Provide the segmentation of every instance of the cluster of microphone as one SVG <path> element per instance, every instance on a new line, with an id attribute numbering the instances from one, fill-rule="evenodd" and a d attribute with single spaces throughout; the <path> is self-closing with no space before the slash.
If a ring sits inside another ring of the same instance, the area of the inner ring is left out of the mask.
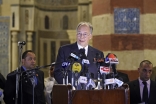
<path id="1" fill-rule="evenodd" d="M 89 71 L 90 62 L 87 58 L 85 54 L 85 51 L 80 49 L 79 55 L 78 55 L 74 53 L 70 53 L 69 57 L 67 62 L 63 62 L 62 65 L 63 69 L 62 74 L 63 72 L 63 83 L 64 85 L 68 85 L 68 71 L 71 71 L 72 73 L 71 77 L 72 76 L 70 80 L 71 80 L 71 84 L 73 88 L 73 90 L 86 90 L 99 89 L 97 90 L 104 89 L 114 89 L 118 87 L 122 86 L 123 82 L 120 80 L 116 78 L 115 79 L 116 73 L 116 69 L 115 69 L 111 66 L 118 64 L 119 62 L 117 58 L 113 54 L 109 54 L 106 58 L 102 57 L 101 57 L 99 53 L 97 53 L 95 58 L 93 59 L 95 64 L 96 64 L 97 68 L 98 69 L 94 69 L 98 71 L 97 79 L 94 78 L 94 74 Z"/>

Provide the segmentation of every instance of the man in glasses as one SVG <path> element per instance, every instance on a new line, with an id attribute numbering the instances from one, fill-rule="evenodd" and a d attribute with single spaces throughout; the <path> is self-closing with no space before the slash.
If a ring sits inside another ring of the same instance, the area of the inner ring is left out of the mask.
<path id="1" fill-rule="evenodd" d="M 94 74 L 94 78 L 97 78 L 97 75 L 98 71 L 96 65 L 97 64 L 93 62 L 93 60 L 96 56 L 97 53 L 102 59 L 104 57 L 103 52 L 100 51 L 94 48 L 89 45 L 89 40 L 93 38 L 92 37 L 93 28 L 91 24 L 87 22 L 80 22 L 77 27 L 76 30 L 77 34 L 76 32 L 76 37 L 77 41 L 75 43 L 67 45 L 60 47 L 59 51 L 58 52 L 56 63 L 66 62 L 70 54 L 73 53 L 79 56 L 80 56 L 81 52 L 80 53 L 80 49 L 84 49 L 84 54 L 82 55 L 84 59 L 85 56 L 88 60 L 89 60 L 90 64 L 88 68 L 88 70 L 89 72 Z M 63 76 L 61 71 L 62 67 L 61 64 L 56 64 L 54 71 L 54 76 L 56 80 L 59 84 L 62 84 L 63 82 Z M 71 83 L 71 78 L 72 72 L 70 71 L 68 71 L 68 76 L 69 76 L 68 80 L 70 80 L 67 82 Z M 82 70 L 81 71 L 82 73 Z"/>
<path id="2" fill-rule="evenodd" d="M 155 100 L 156 92 L 156 82 L 155 82 L 151 80 L 150 79 L 152 72 L 153 64 L 148 60 L 143 60 L 140 64 L 138 70 L 139 74 L 139 78 L 136 80 L 132 81 L 128 83 L 130 90 L 130 104 L 156 104 L 156 98 Z"/>

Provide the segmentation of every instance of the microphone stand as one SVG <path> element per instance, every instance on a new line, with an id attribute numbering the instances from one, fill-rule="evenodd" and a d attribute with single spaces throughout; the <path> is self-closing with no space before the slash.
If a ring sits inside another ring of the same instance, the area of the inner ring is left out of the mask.
<path id="1" fill-rule="evenodd" d="M 62 72 L 63 74 L 63 85 L 68 85 L 68 72 L 65 67 Z"/>
<path id="2" fill-rule="evenodd" d="M 98 80 L 97 81 L 98 81 L 97 87 L 99 91 L 101 89 L 101 74 L 100 74 L 100 64 L 104 62 L 104 60 L 101 57 L 99 57 L 99 55 L 96 56 L 96 58 L 94 59 L 97 64 L 97 69 L 98 69 Z M 104 85 L 104 80 L 103 80 L 103 85 Z M 103 78 L 104 79 L 104 78 Z"/>
<path id="3" fill-rule="evenodd" d="M 53 64 L 52 62 L 52 64 L 39 67 L 29 70 L 23 71 L 23 72 L 19 72 L 15 75 L 21 74 L 21 76 L 23 76 L 23 73 L 26 73 L 27 74 L 27 78 L 31 77 L 30 78 L 31 82 L 32 82 L 33 88 L 33 104 L 34 104 L 34 89 L 36 85 L 35 77 L 36 73 L 35 75 L 35 70 L 38 70 L 42 68 L 48 67 L 54 65 L 55 65 L 55 63 Z M 22 77 L 21 78 L 21 90 L 22 88 Z M 21 104 L 23 103 L 21 98 Z M 33 75 L 28 75 L 31 74 Z M 22 92 L 22 90 L 20 91 Z M 22 93 L 20 94 L 22 95 Z M 22 98 L 22 96 L 20 97 Z M 16 102 L 16 104 L 17 104 L 17 103 Z"/>
<path id="4" fill-rule="evenodd" d="M 72 58 L 67 60 L 70 62 L 69 69 L 72 73 L 71 84 L 74 90 L 74 77 L 75 75 L 73 71 L 72 70 L 72 66 L 74 62 L 74 59 Z M 68 72 L 67 71 L 67 73 L 68 73 Z M 67 80 L 68 80 L 68 79 L 67 78 Z"/>
<path id="5" fill-rule="evenodd" d="M 111 73 L 109 73 L 109 77 L 111 78 L 111 76 L 114 80 L 115 76 L 114 78 L 114 73 L 112 67 L 112 63 L 110 62 L 109 64 L 111 65 L 109 66 L 111 71 Z M 108 87 L 108 89 L 114 89 L 114 85 L 113 84 L 109 84 Z"/>
<path id="6" fill-rule="evenodd" d="M 97 86 L 99 91 L 101 87 L 100 77 L 101 73 L 100 75 L 100 64 L 101 63 L 97 62 L 98 74 L 98 83 Z"/>
<path id="7" fill-rule="evenodd" d="M 16 69 L 16 73 L 17 71 L 16 76 L 16 91 L 15 104 L 18 104 L 18 99 L 19 95 L 18 97 L 19 86 L 19 82 L 21 75 L 21 67 L 22 59 L 22 55 L 23 45 L 26 45 L 24 44 L 20 44 L 18 41 L 19 50 L 18 48 L 19 52 L 19 55 L 18 53 L 19 59 L 19 68 Z M 22 82 L 21 84 L 21 104 L 23 104 L 23 99 L 22 86 Z"/>
<path id="8" fill-rule="evenodd" d="M 36 84 L 35 81 L 35 76 L 33 76 L 33 77 L 29 79 L 31 80 L 33 87 L 33 104 L 34 104 L 34 89 Z"/>

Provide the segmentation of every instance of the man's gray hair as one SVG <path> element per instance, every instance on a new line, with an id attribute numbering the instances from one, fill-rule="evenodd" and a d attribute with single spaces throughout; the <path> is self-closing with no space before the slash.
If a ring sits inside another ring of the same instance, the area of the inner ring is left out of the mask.
<path id="1" fill-rule="evenodd" d="M 76 30 L 78 31 L 78 28 L 83 25 L 85 25 L 89 27 L 90 28 L 90 32 L 92 35 L 93 29 L 93 25 L 92 27 L 91 23 L 87 22 L 80 22 L 77 26 Z"/>

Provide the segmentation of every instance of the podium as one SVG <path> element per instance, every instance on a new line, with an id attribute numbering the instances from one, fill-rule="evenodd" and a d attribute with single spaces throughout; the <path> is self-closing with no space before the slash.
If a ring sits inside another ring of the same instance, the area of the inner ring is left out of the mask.
<path id="1" fill-rule="evenodd" d="M 129 90 L 127 87 L 126 89 L 124 88 L 115 89 L 103 90 L 72 90 L 72 86 L 70 85 L 54 85 L 53 88 L 52 96 L 53 104 L 130 104 Z"/>

